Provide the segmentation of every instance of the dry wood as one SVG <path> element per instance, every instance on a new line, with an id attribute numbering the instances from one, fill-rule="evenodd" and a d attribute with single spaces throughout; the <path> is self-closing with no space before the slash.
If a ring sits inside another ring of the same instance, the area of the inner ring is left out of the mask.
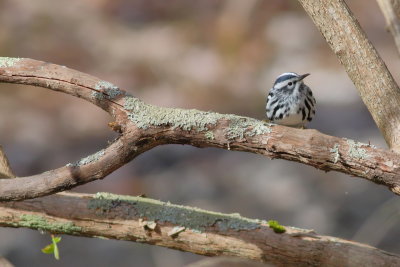
<path id="1" fill-rule="evenodd" d="M 398 51 L 400 55 L 400 21 L 399 16 L 400 14 L 396 12 L 396 8 L 398 9 L 400 4 L 400 0 L 377 0 L 377 2 L 385 18 L 387 26 L 393 37 Z"/>
<path id="2" fill-rule="evenodd" d="M 113 127 L 122 132 L 121 137 L 108 147 L 75 163 L 37 175 L 15 179 L 0 179 L 0 201 L 22 200 L 46 195 L 66 190 L 91 181 L 102 178 L 131 160 L 138 155 L 156 146 L 164 144 L 186 144 L 198 147 L 213 147 L 254 153 L 273 158 L 279 158 L 303 163 L 325 171 L 334 170 L 366 179 L 375 183 L 384 185 L 396 194 L 400 196 L 400 158 L 396 153 L 346 139 L 326 135 L 314 130 L 304 130 L 269 124 L 250 118 L 227 114 L 158 107 L 144 103 L 109 83 L 86 74 L 56 65 L 28 59 L 0 59 L 0 82 L 36 85 L 80 97 L 106 110 L 114 119 Z"/>
<path id="3" fill-rule="evenodd" d="M 9 202 L 0 204 L 0 226 L 11 227 L 24 227 L 43 230 L 53 233 L 134 241 L 172 248 L 208 256 L 225 255 L 246 258 L 281 266 L 400 266 L 400 257 L 363 244 L 332 237 L 319 235 L 312 231 L 290 227 L 286 227 L 286 233 L 277 234 L 264 221 L 248 219 L 236 214 L 223 214 L 187 207 L 169 204 L 145 198 L 113 195 L 104 193 L 95 195 L 63 193 L 50 196 L 21 202 Z M 182 230 L 176 231 L 177 227 Z M 177 233 L 172 236 L 171 232 Z"/>
<path id="4" fill-rule="evenodd" d="M 385 64 L 367 37 L 354 16 L 343 0 L 299 0 L 305 10 L 313 20 L 316 25 L 338 58 L 358 90 L 363 100 L 390 148 L 396 151 L 400 151 L 400 90 Z"/>

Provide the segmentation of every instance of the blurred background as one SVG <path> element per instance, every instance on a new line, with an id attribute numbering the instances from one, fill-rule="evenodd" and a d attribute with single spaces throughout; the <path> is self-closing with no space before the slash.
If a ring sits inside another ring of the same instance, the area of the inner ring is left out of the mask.
<path id="1" fill-rule="evenodd" d="M 350 138 L 386 149 L 385 143 L 349 78 L 312 22 L 296 0 L 171 0 L 167 1 L 153 0 L 0 0 L 0 56 L 26 57 L 67 66 L 96 76 L 115 84 L 148 103 L 162 106 L 200 109 L 264 119 L 266 94 L 276 77 L 283 72 L 312 73 L 305 81 L 312 89 L 317 100 L 317 115 L 309 127 L 330 135 Z M 390 252 L 400 253 L 400 200 L 385 188 L 360 179 L 333 172 L 325 173 L 308 166 L 282 160 L 271 160 L 257 155 L 213 149 L 199 149 L 188 146 L 168 145 L 151 150 L 102 180 L 79 187 L 73 191 L 92 193 L 104 191 L 132 195 L 144 194 L 152 198 L 228 213 L 237 212 L 246 217 L 277 220 L 283 224 L 312 229 L 319 233 L 367 243 Z M 106 125 L 112 119 L 102 110 L 77 98 L 39 88 L 6 84 L 0 84 L 0 143 L 4 148 L 17 175 L 22 176 L 37 174 L 75 161 L 104 147 L 116 136 Z M 49 235 L 26 229 L 0 228 L 0 254 L 19 266 L 180 266 L 203 258 L 197 255 L 129 242 L 63 236 L 60 261 L 56 263 L 51 255 L 42 254 L 40 249 L 51 242 Z M 362 1 L 348 0 L 348 4 L 395 77 L 400 82 L 400 61 L 391 36 L 385 29 L 384 20 L 375 0 Z"/>

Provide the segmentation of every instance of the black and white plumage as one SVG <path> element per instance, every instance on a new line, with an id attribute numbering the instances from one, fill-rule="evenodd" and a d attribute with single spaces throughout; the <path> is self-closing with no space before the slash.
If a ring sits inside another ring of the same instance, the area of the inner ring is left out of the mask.
<path id="1" fill-rule="evenodd" d="M 277 77 L 277 78 L 267 97 L 266 114 L 270 122 L 283 125 L 295 127 L 305 127 L 306 123 L 311 121 L 315 114 L 316 101 L 310 88 L 303 83 L 303 79 L 310 74 L 299 75 L 290 71 L 288 73 L 284 73 Z"/>

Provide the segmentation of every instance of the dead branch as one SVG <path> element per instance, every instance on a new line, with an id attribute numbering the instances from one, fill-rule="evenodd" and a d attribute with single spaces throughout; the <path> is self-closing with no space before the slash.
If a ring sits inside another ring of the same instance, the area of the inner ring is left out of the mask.
<path id="1" fill-rule="evenodd" d="M 190 207 L 175 205 L 145 198 L 114 195 L 106 193 L 99 193 L 95 195 L 83 194 L 61 193 L 50 196 L 21 202 L 8 202 L 0 204 L 0 226 L 9 227 L 22 227 L 47 231 L 52 233 L 133 241 L 162 246 L 208 256 L 218 256 L 222 255 L 240 257 L 283 266 L 400 266 L 400 257 L 363 244 L 332 237 L 318 235 L 313 231 L 290 227 L 286 227 L 286 233 L 275 233 L 265 221 L 249 219 L 242 217 L 238 214 L 225 214 L 212 212 Z"/>
<path id="2" fill-rule="evenodd" d="M 399 15 L 396 11 L 396 5 L 397 7 L 400 5 L 400 1 L 398 0 L 377 0 L 377 2 L 385 18 L 387 26 L 393 37 L 398 51 L 400 55 L 400 20 L 398 15 Z"/>
<path id="3" fill-rule="evenodd" d="M 271 158 L 279 158 L 303 163 L 325 171 L 333 170 L 366 179 L 375 183 L 384 185 L 396 194 L 400 196 L 400 159 L 396 153 L 346 139 L 326 135 L 314 130 L 303 130 L 268 124 L 254 119 L 234 115 L 200 111 L 158 107 L 143 103 L 112 84 L 86 74 L 61 66 L 28 59 L 0 58 L 0 82 L 24 84 L 39 86 L 62 92 L 82 98 L 106 110 L 115 120 L 113 126 L 122 132 L 121 136 L 108 147 L 75 163 L 37 175 L 15 179 L 0 179 L 0 201 L 7 201 L 28 199 L 63 191 L 94 180 L 103 178 L 138 155 L 156 146 L 164 144 L 186 144 L 198 147 L 213 147 L 259 154 Z"/>
<path id="4" fill-rule="evenodd" d="M 344 1 L 345 0 L 334 0 L 330 1 L 320 0 L 299 0 L 305 10 L 312 19 L 344 67 L 349 76 L 355 85 L 368 109 L 390 148 L 396 151 L 400 151 L 400 90 L 385 64 L 367 37 L 354 16 Z"/>

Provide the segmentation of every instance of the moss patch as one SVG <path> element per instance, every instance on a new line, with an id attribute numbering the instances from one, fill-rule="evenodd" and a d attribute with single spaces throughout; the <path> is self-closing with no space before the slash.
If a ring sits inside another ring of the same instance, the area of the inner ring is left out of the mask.
<path id="1" fill-rule="evenodd" d="M 207 227 L 216 226 L 223 231 L 230 230 L 248 230 L 260 228 L 264 222 L 260 220 L 250 219 L 242 217 L 238 214 L 225 214 L 207 211 L 201 209 L 176 205 L 146 198 L 129 196 L 124 196 L 107 193 L 97 193 L 88 203 L 88 208 L 99 212 L 102 214 L 109 212 L 113 209 L 123 205 L 123 209 L 128 215 L 144 218 L 149 221 L 164 222 L 168 222 L 198 231 L 204 231 Z"/>
<path id="2" fill-rule="evenodd" d="M 73 233 L 80 232 L 82 229 L 71 222 L 64 223 L 54 222 L 50 222 L 43 217 L 42 216 L 26 214 L 27 215 L 21 215 L 20 217 L 20 221 L 14 225 L 18 227 L 26 227 L 40 230 L 52 232 L 59 232 L 67 234 L 71 234 Z"/>
<path id="3" fill-rule="evenodd" d="M 125 101 L 124 108 L 130 112 L 128 115 L 129 119 L 138 127 L 144 129 L 154 126 L 170 126 L 174 128 L 179 128 L 186 131 L 204 132 L 206 131 L 210 133 L 206 134 L 211 138 L 211 128 L 217 124 L 219 120 L 223 120 L 224 119 L 229 121 L 229 127 L 227 127 L 225 134 L 228 139 L 242 138 L 246 136 L 253 136 L 257 134 L 271 133 L 270 126 L 261 121 L 251 118 L 238 116 L 231 114 L 222 114 L 211 112 L 206 112 L 193 109 L 188 110 L 184 109 L 159 107 L 147 104 L 133 97 L 126 96 Z"/>
<path id="4" fill-rule="evenodd" d="M 21 58 L 16 58 L 4 57 L 0 57 L 0 67 L 11 67 L 13 66 L 21 60 Z"/>

